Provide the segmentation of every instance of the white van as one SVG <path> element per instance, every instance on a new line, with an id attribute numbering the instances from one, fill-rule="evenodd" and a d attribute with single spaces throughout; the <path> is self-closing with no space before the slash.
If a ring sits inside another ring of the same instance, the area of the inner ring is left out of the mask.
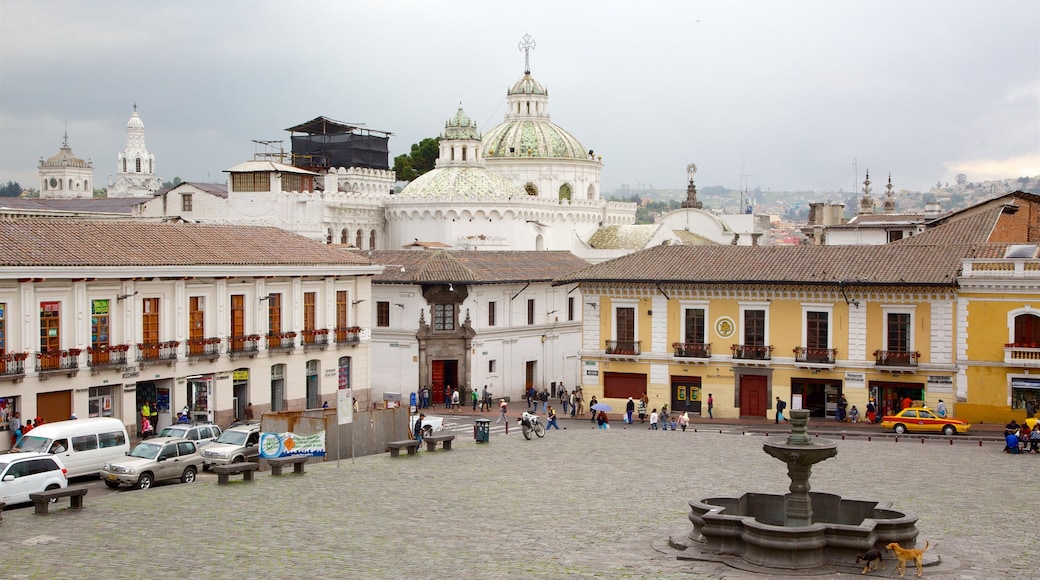
<path id="1" fill-rule="evenodd" d="M 16 452 L 36 452 L 49 453 L 59 456 L 67 471 L 68 478 L 98 474 L 105 463 L 123 458 L 129 450 L 129 437 L 124 424 L 120 420 L 113 418 L 88 418 L 47 423 L 33 429 L 23 436 L 11 451 Z"/>

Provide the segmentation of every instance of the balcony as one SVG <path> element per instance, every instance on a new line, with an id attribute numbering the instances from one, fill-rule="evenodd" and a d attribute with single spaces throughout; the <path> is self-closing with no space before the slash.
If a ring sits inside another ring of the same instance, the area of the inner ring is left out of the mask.
<path id="1" fill-rule="evenodd" d="M 834 366 L 836 359 L 837 349 L 809 347 L 803 347 L 799 346 L 794 348 L 795 360 L 796 365 L 806 368 L 829 368 Z"/>
<path id="2" fill-rule="evenodd" d="M 165 341 L 167 342 L 149 343 L 137 343 L 138 353 L 137 361 L 143 366 L 158 364 L 173 365 L 178 359 L 177 349 L 181 341 Z"/>
<path id="3" fill-rule="evenodd" d="M 630 356 L 632 357 L 640 355 L 640 347 L 641 341 L 621 340 L 606 340 L 605 354 L 612 356 Z"/>
<path id="4" fill-rule="evenodd" d="M 0 355 L 0 380 L 11 380 L 17 382 L 21 381 L 25 375 L 25 361 L 28 357 L 28 353 L 9 353 Z"/>
<path id="5" fill-rule="evenodd" d="M 1040 344 L 1032 343 L 1009 343 L 1004 345 L 1005 354 L 1004 363 L 1013 366 L 1035 368 L 1040 368 Z"/>
<path id="6" fill-rule="evenodd" d="M 915 371 L 918 365 L 920 353 L 916 352 L 888 350 L 876 350 L 873 354 L 875 358 L 875 369 L 895 373 L 911 373 Z"/>
<path id="7" fill-rule="evenodd" d="M 298 334 L 295 332 L 280 332 L 276 333 L 269 333 L 266 335 L 267 343 L 266 349 L 270 352 L 282 352 L 286 353 L 291 352 L 295 349 L 296 343 L 295 339 Z"/>
<path id="8" fill-rule="evenodd" d="M 329 333 L 328 329 L 306 329 L 301 332 L 303 346 L 305 351 L 317 349 L 325 349 L 329 346 L 328 337 Z"/>
<path id="9" fill-rule="evenodd" d="M 129 345 L 102 345 L 95 347 L 88 347 L 88 364 L 91 368 L 92 374 L 96 374 L 105 369 L 119 369 L 127 366 L 127 358 Z"/>
<path id="10" fill-rule="evenodd" d="M 674 356 L 678 358 L 683 358 L 702 359 L 706 360 L 711 358 L 711 343 L 689 343 L 677 342 L 672 344 Z"/>
<path id="11" fill-rule="evenodd" d="M 43 379 L 48 375 L 60 373 L 64 373 L 71 377 L 78 374 L 79 366 L 79 361 L 78 357 L 82 353 L 82 349 L 69 349 L 65 350 L 46 352 L 38 352 L 36 355 L 36 370 Z"/>
<path id="12" fill-rule="evenodd" d="M 356 326 L 352 327 L 338 328 L 335 329 L 335 341 L 337 345 L 347 345 L 356 346 L 360 344 L 361 328 Z"/>
<path id="13" fill-rule="evenodd" d="M 211 338 L 197 338 L 189 339 L 186 344 L 186 356 L 189 361 L 207 360 L 212 361 L 217 360 L 220 356 L 221 338 L 209 337 Z"/>
<path id="14" fill-rule="evenodd" d="M 770 361 L 772 352 L 774 347 L 771 345 L 735 344 L 730 346 L 732 353 L 732 358 L 736 360 L 761 361 Z"/>
<path id="15" fill-rule="evenodd" d="M 231 359 L 247 357 L 251 358 L 256 356 L 259 351 L 260 335 L 251 335 L 233 336 L 228 338 L 228 354 Z"/>

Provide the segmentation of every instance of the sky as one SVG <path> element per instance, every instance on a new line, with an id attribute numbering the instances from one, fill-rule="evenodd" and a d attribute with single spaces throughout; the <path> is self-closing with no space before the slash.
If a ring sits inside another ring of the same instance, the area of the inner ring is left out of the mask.
<path id="1" fill-rule="evenodd" d="M 970 182 L 1040 175 L 1040 3 L 1035 0 L 859 0 L 839 1 L 692 0 L 488 2 L 484 0 L 320 1 L 301 2 L 180 0 L 176 2 L 0 0 L 0 180 L 38 188 L 38 162 L 59 152 L 65 131 L 75 156 L 93 161 L 95 185 L 106 186 L 126 145 L 126 124 L 136 104 L 146 129 L 146 142 L 163 180 L 225 182 L 225 170 L 263 150 L 253 140 L 281 140 L 290 149 L 288 128 L 321 115 L 391 133 L 391 159 L 422 139 L 437 136 L 461 103 L 483 133 L 503 121 L 506 90 L 523 75 L 524 55 L 517 47 L 526 33 L 537 43 L 530 55 L 532 76 L 549 89 L 551 119 L 603 158 L 602 192 L 623 186 L 685 189 L 687 164 L 697 164 L 697 185 L 787 191 L 858 191 L 867 169 L 878 192 L 890 173 L 896 190 L 924 191 L 963 172 Z"/>

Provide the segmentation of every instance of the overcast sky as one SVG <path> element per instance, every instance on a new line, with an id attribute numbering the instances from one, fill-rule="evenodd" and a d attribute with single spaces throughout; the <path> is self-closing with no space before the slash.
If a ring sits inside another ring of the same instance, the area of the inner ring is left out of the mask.
<path id="1" fill-rule="evenodd" d="M 1040 3 L 1035 0 L 892 0 L 791 2 L 741 1 L 375 1 L 94 1 L 1 0 L 0 5 L 0 180 L 38 188 L 38 160 L 57 154 L 67 123 L 70 146 L 78 157 L 93 160 L 96 186 L 106 186 L 126 141 L 125 125 L 136 102 L 160 177 L 223 183 L 226 169 L 253 157 L 255 140 L 290 140 L 286 128 L 321 115 L 391 132 L 391 156 L 407 152 L 411 144 L 439 133 L 460 102 L 484 133 L 503 120 L 506 89 L 522 76 L 524 60 L 517 46 L 524 34 L 533 36 L 532 75 L 549 89 L 551 118 L 603 158 L 602 186 L 605 193 L 624 184 L 684 189 L 687 163 L 698 164 L 697 185 L 833 192 L 858 188 L 868 167 L 879 190 L 890 172 L 896 189 L 923 190 L 964 172 L 971 181 L 1040 174 Z"/>

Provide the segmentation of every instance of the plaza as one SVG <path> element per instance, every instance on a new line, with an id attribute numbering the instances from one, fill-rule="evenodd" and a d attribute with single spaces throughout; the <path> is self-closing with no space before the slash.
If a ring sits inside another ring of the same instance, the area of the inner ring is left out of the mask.
<path id="1" fill-rule="evenodd" d="M 60 502 L 49 516 L 35 516 L 30 508 L 4 512 L 0 538 L 5 546 L 4 578 L 105 578 L 156 577 L 238 578 L 571 577 L 628 578 L 781 578 L 744 572 L 715 563 L 680 561 L 667 546 L 667 537 L 690 533 L 687 501 L 748 491 L 784 493 L 788 484 L 784 465 L 762 452 L 762 437 L 731 428 L 666 432 L 615 423 L 610 430 L 595 430 L 585 421 L 567 419 L 542 439 L 524 440 L 516 429 L 505 435 L 496 427 L 487 445 L 476 445 L 461 426 L 455 449 L 392 459 L 385 454 L 308 466 L 307 475 L 273 478 L 262 472 L 255 483 L 219 487 L 210 481 L 88 498 L 79 514 Z M 944 562 L 924 572 L 929 578 L 1035 578 L 1038 566 L 1031 530 L 1035 528 L 1036 487 L 1028 480 L 1040 465 L 1040 455 L 1011 456 L 1001 453 L 1002 443 L 952 439 L 879 438 L 838 440 L 838 456 L 813 468 L 812 489 L 855 498 L 886 500 L 919 516 L 919 548 L 927 539 Z M 895 560 L 888 555 L 886 570 L 872 576 L 892 577 Z"/>

